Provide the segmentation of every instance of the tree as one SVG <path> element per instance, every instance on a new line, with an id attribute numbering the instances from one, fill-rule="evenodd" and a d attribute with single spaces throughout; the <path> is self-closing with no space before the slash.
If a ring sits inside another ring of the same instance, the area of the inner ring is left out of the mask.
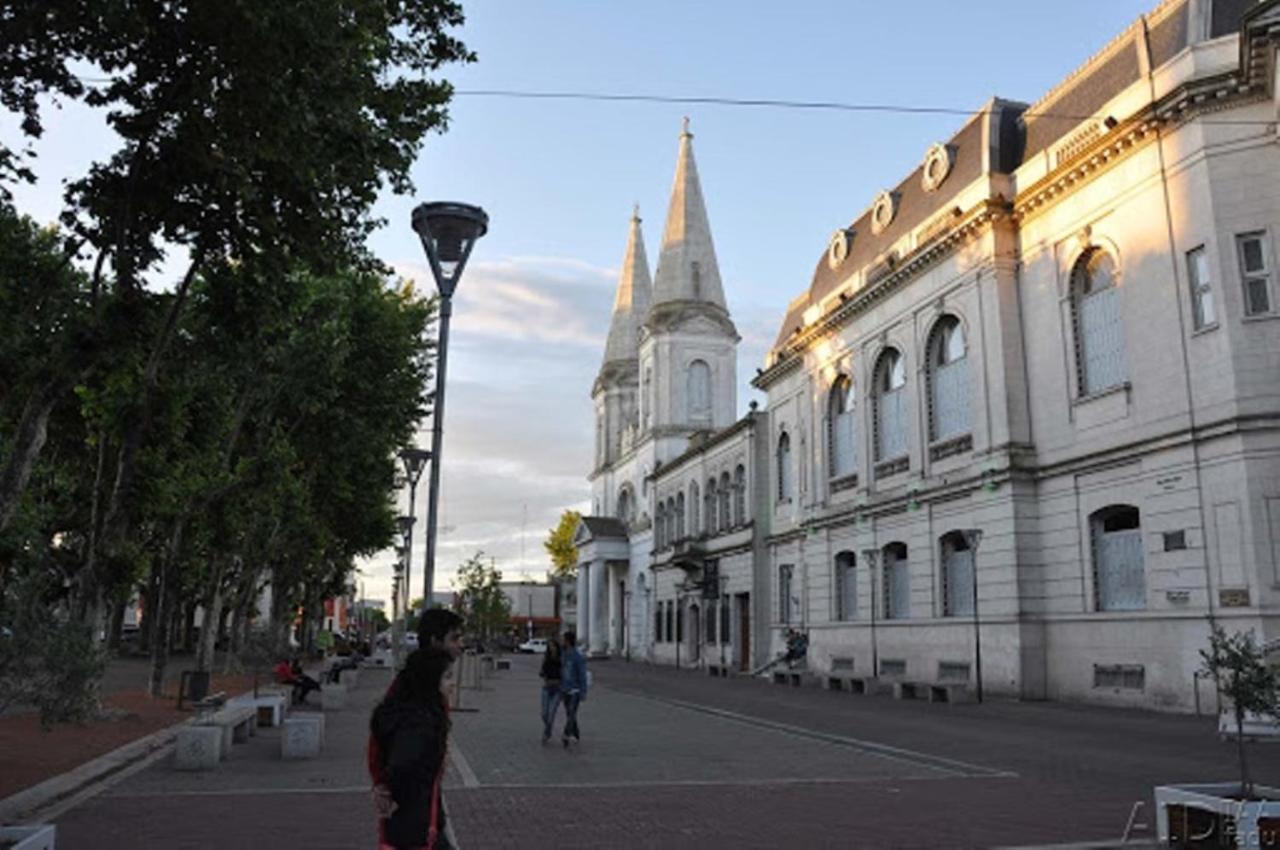
<path id="1" fill-rule="evenodd" d="M 1200 652 L 1203 662 L 1203 669 L 1213 678 L 1220 694 L 1229 698 L 1235 719 L 1242 792 L 1247 798 L 1252 796 L 1253 789 L 1247 766 L 1243 726 L 1246 713 L 1267 714 L 1280 714 L 1280 671 L 1268 664 L 1263 650 L 1256 641 L 1253 630 L 1228 635 L 1221 625 L 1213 622 L 1210 638 L 1210 648 Z"/>
<path id="2" fill-rule="evenodd" d="M 547 538 L 544 542 L 544 547 L 550 556 L 553 564 L 553 576 L 558 578 L 575 576 L 577 568 L 577 551 L 573 543 L 574 537 L 581 515 L 578 511 L 564 510 L 556 527 L 549 530 Z"/>
<path id="3" fill-rule="evenodd" d="M 485 564 L 483 552 L 478 552 L 459 567 L 454 583 L 458 590 L 457 606 L 460 614 L 464 617 L 468 631 L 486 640 L 503 632 L 510 626 L 511 608 L 510 600 L 499 586 L 503 575 L 492 563 Z"/>

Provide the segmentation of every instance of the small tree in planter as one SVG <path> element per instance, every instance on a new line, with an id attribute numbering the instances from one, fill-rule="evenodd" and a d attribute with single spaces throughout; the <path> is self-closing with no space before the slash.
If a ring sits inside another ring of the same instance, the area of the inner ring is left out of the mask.
<path id="1" fill-rule="evenodd" d="M 1252 630 L 1229 634 L 1216 622 L 1212 627 L 1209 649 L 1201 651 L 1205 671 L 1214 681 L 1219 692 L 1230 700 L 1235 721 L 1241 781 L 1241 794 L 1244 799 L 1252 798 L 1254 789 L 1249 774 L 1243 729 L 1247 712 L 1262 715 L 1280 713 L 1280 671 L 1268 664 L 1262 648 L 1256 641 Z"/>

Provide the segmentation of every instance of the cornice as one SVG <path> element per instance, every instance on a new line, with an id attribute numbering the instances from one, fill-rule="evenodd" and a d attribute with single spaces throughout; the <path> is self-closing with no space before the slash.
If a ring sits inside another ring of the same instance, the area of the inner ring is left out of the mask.
<path id="1" fill-rule="evenodd" d="M 892 266 L 892 270 L 874 282 L 867 285 L 851 296 L 842 296 L 837 304 L 817 321 L 788 340 L 774 364 L 757 375 L 751 384 L 763 391 L 801 364 L 801 354 L 815 342 L 837 332 L 854 318 L 863 313 L 908 281 L 944 259 L 963 243 L 983 232 L 998 220 L 1007 217 L 1011 210 L 1009 204 L 1000 196 L 983 200 L 955 218 L 955 224 L 939 233 Z"/>
<path id="2" fill-rule="evenodd" d="M 650 307 L 642 327 L 644 334 L 652 334 L 676 331 L 688 320 L 695 317 L 703 317 L 712 321 L 736 343 L 740 338 L 733 323 L 726 310 L 715 304 L 703 301 L 685 300 L 657 302 Z"/>

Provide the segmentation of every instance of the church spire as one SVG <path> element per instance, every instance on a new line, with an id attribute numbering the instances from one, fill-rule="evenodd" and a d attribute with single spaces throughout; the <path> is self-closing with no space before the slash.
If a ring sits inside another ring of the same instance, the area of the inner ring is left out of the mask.
<path id="1" fill-rule="evenodd" d="M 654 286 L 653 302 L 655 306 L 667 302 L 689 301 L 710 304 L 727 311 L 707 215 L 693 152 L 688 117 L 683 123 L 677 164 Z"/>
<path id="2" fill-rule="evenodd" d="M 652 287 L 643 238 L 640 227 L 641 221 L 636 205 L 630 221 L 630 228 L 614 303 L 611 325 L 605 349 L 604 364 L 620 361 L 635 361 L 638 353 L 638 331 L 650 304 Z"/>

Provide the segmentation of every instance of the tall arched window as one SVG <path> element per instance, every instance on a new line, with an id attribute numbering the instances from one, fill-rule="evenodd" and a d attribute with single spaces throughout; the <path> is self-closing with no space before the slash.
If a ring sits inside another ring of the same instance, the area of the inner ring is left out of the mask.
<path id="1" fill-rule="evenodd" d="M 641 406 L 643 411 L 642 422 L 642 426 L 647 429 L 651 422 L 654 403 L 654 397 L 652 383 L 652 368 L 646 365 L 644 373 L 642 391 Z"/>
<path id="2" fill-rule="evenodd" d="M 904 619 L 910 616 L 910 582 L 907 546 L 899 541 L 885 546 L 882 552 L 883 572 L 883 603 L 885 619 Z"/>
<path id="3" fill-rule="evenodd" d="M 842 551 L 835 556 L 835 577 L 837 608 L 836 615 L 837 620 L 854 620 L 857 616 L 856 558 L 853 552 L 847 551 Z"/>
<path id="4" fill-rule="evenodd" d="M 1139 509 L 1129 505 L 1114 505 L 1097 511 L 1090 516 L 1090 527 L 1092 540 L 1095 606 L 1097 611 L 1124 611 L 1141 610 L 1146 608 L 1144 562 Z"/>
<path id="5" fill-rule="evenodd" d="M 665 504 L 661 502 L 656 506 L 654 528 L 655 550 L 660 551 L 665 548 L 666 544 L 665 535 L 666 521 L 665 512 Z"/>
<path id="6" fill-rule="evenodd" d="M 667 509 L 668 539 L 669 543 L 673 543 L 679 539 L 678 529 L 679 519 L 676 508 L 676 499 L 673 497 L 667 499 Z"/>
<path id="7" fill-rule="evenodd" d="M 856 426 L 853 383 L 846 375 L 840 375 L 833 385 L 828 398 L 828 453 L 830 477 L 839 478 L 854 474 L 856 467 Z"/>
<path id="8" fill-rule="evenodd" d="M 689 413 L 691 421 L 698 422 L 709 420 L 712 412 L 711 391 L 711 370 L 707 363 L 701 360 L 695 360 L 689 365 L 688 376 L 688 387 Z"/>
<path id="9" fill-rule="evenodd" d="M 675 520 L 676 524 L 675 537 L 676 540 L 681 540 L 685 538 L 685 514 L 686 508 L 684 491 L 682 491 L 676 496 L 675 507 Z"/>
<path id="10" fill-rule="evenodd" d="M 954 530 L 940 539 L 943 616 L 969 616 L 973 615 L 974 571 L 973 553 L 969 548 L 963 534 Z"/>
<path id="11" fill-rule="evenodd" d="M 1122 384 L 1126 378 L 1125 355 L 1120 293 L 1114 260 L 1106 251 L 1095 248 L 1087 252 L 1077 261 L 1071 276 L 1071 301 L 1075 334 L 1076 362 L 1080 395 L 1089 395 Z"/>
<path id="12" fill-rule="evenodd" d="M 776 453 L 776 471 L 778 486 L 778 501 L 789 501 L 792 497 L 792 480 L 791 447 L 789 435 L 784 432 L 779 436 Z"/>
<path id="13" fill-rule="evenodd" d="M 721 473 L 719 491 L 719 510 L 720 514 L 719 525 L 722 530 L 727 530 L 733 526 L 731 513 L 732 485 L 729 471 Z"/>
<path id="14" fill-rule="evenodd" d="M 635 508 L 633 496 L 629 485 L 625 485 L 619 491 L 616 506 L 616 517 L 626 523 L 630 523 L 634 521 L 634 514 Z"/>
<path id="15" fill-rule="evenodd" d="M 691 536 L 697 536 L 702 533 L 699 514 L 700 496 L 700 492 L 697 482 L 690 482 L 689 491 L 689 528 Z"/>
<path id="16" fill-rule="evenodd" d="M 734 522 L 738 527 L 746 524 L 745 498 L 745 467 L 740 463 L 735 469 L 734 478 Z"/>
<path id="17" fill-rule="evenodd" d="M 931 440 L 937 441 L 959 436 L 969 433 L 970 392 L 966 342 L 962 326 L 955 316 L 946 316 L 939 320 L 932 332 L 928 346 L 928 368 Z"/>
<path id="18" fill-rule="evenodd" d="M 889 348 L 881 355 L 875 370 L 874 391 L 873 396 L 875 411 L 877 460 L 890 460 L 906 454 L 906 427 L 905 396 L 906 373 L 904 359 L 896 349 Z"/>
<path id="19" fill-rule="evenodd" d="M 708 479 L 706 486 L 705 501 L 705 516 L 706 534 L 711 535 L 718 533 L 717 510 L 716 478 L 713 477 Z"/>

